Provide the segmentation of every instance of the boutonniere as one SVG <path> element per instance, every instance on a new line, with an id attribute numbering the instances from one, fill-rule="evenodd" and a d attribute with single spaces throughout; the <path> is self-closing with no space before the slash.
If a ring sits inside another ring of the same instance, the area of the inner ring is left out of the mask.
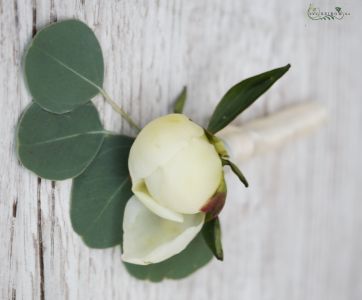
<path id="1" fill-rule="evenodd" d="M 76 20 L 67 20 L 47 26 L 35 35 L 24 55 L 24 73 L 26 82 L 33 101 L 24 111 L 19 121 L 17 132 L 17 154 L 22 164 L 41 178 L 52 180 L 72 180 L 71 206 L 70 217 L 75 232 L 81 236 L 85 244 L 93 248 L 121 247 L 120 259 L 125 262 L 127 270 L 134 276 L 158 281 L 165 277 L 174 278 L 185 277 L 206 264 L 214 257 L 223 260 L 219 214 L 227 203 L 227 186 L 224 176 L 224 169 L 229 167 L 247 188 L 248 181 L 230 157 L 228 145 L 217 134 L 253 103 L 289 70 L 290 64 L 243 80 L 229 89 L 217 105 L 205 128 L 192 121 L 192 116 L 183 115 L 183 108 L 186 102 L 187 90 L 183 89 L 176 102 L 173 112 L 155 119 L 142 128 L 108 94 L 103 88 L 104 66 L 101 47 L 93 31 L 85 24 Z M 128 136 L 106 130 L 103 126 L 96 108 L 91 99 L 99 93 L 135 130 L 135 136 Z"/>

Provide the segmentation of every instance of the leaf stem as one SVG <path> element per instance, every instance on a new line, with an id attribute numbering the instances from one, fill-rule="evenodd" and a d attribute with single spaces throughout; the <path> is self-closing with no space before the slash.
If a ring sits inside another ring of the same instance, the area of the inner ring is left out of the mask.
<path id="1" fill-rule="evenodd" d="M 102 95 L 107 102 L 111 105 L 113 109 L 123 117 L 131 126 L 135 128 L 139 131 L 141 130 L 140 126 L 138 126 L 128 114 L 107 94 L 106 91 L 101 88 L 99 90 Z"/>

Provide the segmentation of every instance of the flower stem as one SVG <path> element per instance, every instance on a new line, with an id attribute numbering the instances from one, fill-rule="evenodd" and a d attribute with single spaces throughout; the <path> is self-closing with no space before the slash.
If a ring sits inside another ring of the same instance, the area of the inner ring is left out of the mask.
<path id="1" fill-rule="evenodd" d="M 141 130 L 140 126 L 138 126 L 128 114 L 119 106 L 116 103 L 106 92 L 105 90 L 101 89 L 100 88 L 100 92 L 106 101 L 111 105 L 113 109 L 123 117 L 131 126 L 135 128 L 139 131 Z"/>

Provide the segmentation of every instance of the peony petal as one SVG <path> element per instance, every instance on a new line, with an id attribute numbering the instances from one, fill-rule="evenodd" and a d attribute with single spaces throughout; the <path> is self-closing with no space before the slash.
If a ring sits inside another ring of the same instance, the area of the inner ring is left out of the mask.
<path id="1" fill-rule="evenodd" d="M 163 166 L 160 167 L 148 177 L 144 179 L 150 195 L 161 205 L 173 211 L 184 214 L 191 214 L 198 213 L 213 195 L 218 187 L 222 178 L 222 163 L 213 145 L 211 145 L 205 136 L 197 138 L 193 138 L 186 147 L 181 150 Z"/>
<path id="2" fill-rule="evenodd" d="M 130 151 L 129 160 L 129 168 L 132 181 L 137 181 L 148 176 L 155 171 L 158 166 L 162 165 L 175 155 L 178 151 L 187 145 L 190 139 L 204 135 L 204 130 L 198 125 L 190 121 L 185 115 L 179 114 L 170 114 L 154 120 L 144 127 L 137 137 Z"/>
<path id="3" fill-rule="evenodd" d="M 154 213 L 159 216 L 166 219 L 177 222 L 183 222 L 183 215 L 179 213 L 173 211 L 163 206 L 162 206 L 155 200 L 151 197 L 147 189 L 146 185 L 144 181 L 140 181 L 134 184 L 133 183 L 132 191 L 144 205 Z"/>
<path id="4" fill-rule="evenodd" d="M 178 223 L 161 218 L 150 211 L 134 196 L 128 202 L 125 209 L 123 223 L 123 252 L 122 259 L 126 262 L 142 265 L 161 262 L 177 254 L 186 248 L 187 245 L 191 242 L 201 229 L 204 223 L 205 214 L 201 213 L 190 215 L 184 215 L 184 223 Z"/>

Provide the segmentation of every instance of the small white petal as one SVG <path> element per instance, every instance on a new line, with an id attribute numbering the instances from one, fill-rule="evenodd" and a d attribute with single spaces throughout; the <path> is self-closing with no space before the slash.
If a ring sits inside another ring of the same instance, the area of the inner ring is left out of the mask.
<path id="1" fill-rule="evenodd" d="M 175 155 L 180 149 L 186 146 L 190 139 L 204 135 L 204 130 L 198 125 L 190 121 L 185 115 L 179 114 L 168 114 L 170 115 L 163 116 L 152 121 L 144 127 L 138 135 L 134 143 L 131 148 L 129 158 L 129 168 L 132 181 L 137 181 L 148 176 L 155 171 L 158 166 L 162 165 Z"/>
<path id="2" fill-rule="evenodd" d="M 161 218 L 153 213 L 148 209 L 134 196 L 128 202 L 125 209 L 123 223 L 123 252 L 122 259 L 127 262 L 135 264 L 144 265 L 161 262 L 177 254 L 186 248 L 202 228 L 204 222 L 205 214 L 201 213 L 190 215 L 185 215 L 183 223 L 175 222 Z"/>
<path id="3" fill-rule="evenodd" d="M 133 192 L 144 205 L 154 213 L 159 216 L 166 219 L 177 222 L 183 222 L 183 215 L 177 212 L 175 212 L 159 204 L 156 200 L 151 197 L 144 181 L 140 181 L 134 184 L 133 183 L 132 190 Z"/>
<path id="4" fill-rule="evenodd" d="M 145 178 L 145 182 L 150 195 L 161 205 L 173 211 L 184 214 L 197 214 L 215 192 L 220 183 L 222 176 L 222 166 L 221 161 L 213 145 L 212 146 L 204 135 L 203 137 L 193 138 L 186 147 L 177 152 L 165 165 L 159 167 L 149 176 Z"/>

